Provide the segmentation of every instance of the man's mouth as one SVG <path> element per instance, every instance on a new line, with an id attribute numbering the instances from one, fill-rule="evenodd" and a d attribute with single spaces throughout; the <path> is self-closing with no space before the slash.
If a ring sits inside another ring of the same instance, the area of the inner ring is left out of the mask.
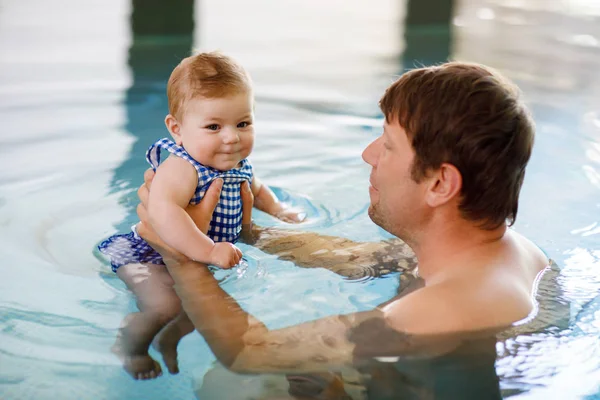
<path id="1" fill-rule="evenodd" d="M 372 179 L 369 179 L 370 189 L 372 189 L 376 191 L 377 190 L 374 185 Z"/>

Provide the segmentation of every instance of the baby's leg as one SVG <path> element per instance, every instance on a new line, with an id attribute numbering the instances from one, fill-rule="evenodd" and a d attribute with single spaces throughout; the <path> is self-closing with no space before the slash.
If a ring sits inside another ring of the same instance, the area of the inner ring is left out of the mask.
<path id="1" fill-rule="evenodd" d="M 153 347 L 162 354 L 163 360 L 171 374 L 176 374 L 179 372 L 177 360 L 177 347 L 180 340 L 186 335 L 190 333 L 195 329 L 192 323 L 189 319 L 186 313 L 182 310 L 180 314 L 166 325 L 157 336 L 153 342 Z"/>
<path id="2" fill-rule="evenodd" d="M 165 266 L 152 264 L 130 264 L 120 267 L 116 273 L 136 296 L 139 312 L 131 313 L 124 318 L 112 350 L 122 361 L 125 369 L 134 379 L 150 379 L 161 375 L 161 369 L 159 364 L 148 355 L 148 348 L 154 337 L 165 325 L 179 314 L 181 310 L 181 303 L 173 288 L 174 283 Z"/>

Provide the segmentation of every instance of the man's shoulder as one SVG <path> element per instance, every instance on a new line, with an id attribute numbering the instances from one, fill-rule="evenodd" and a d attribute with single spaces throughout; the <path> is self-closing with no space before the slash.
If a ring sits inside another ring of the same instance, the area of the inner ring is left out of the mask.
<path id="1" fill-rule="evenodd" d="M 425 287 L 412 293 L 389 304 L 384 309 L 384 315 L 389 324 L 396 329 L 405 332 L 417 334 L 440 334 L 493 329 L 497 328 L 502 329 L 521 319 L 526 317 L 531 310 L 532 303 L 526 288 L 515 287 L 506 282 L 495 282 L 496 277 L 491 276 L 483 279 L 475 279 L 471 282 L 464 280 L 455 280 Z"/>
<path id="2" fill-rule="evenodd" d="M 385 317 L 393 328 L 405 332 L 429 334 L 455 332 L 498 328 L 502 329 L 528 316 L 533 308 L 533 291 L 537 275 L 548 265 L 548 260 L 542 251 L 529 240 L 515 232 L 509 231 L 504 240 L 489 251 L 465 261 L 466 267 L 454 265 L 455 270 L 446 274 L 436 282 L 429 282 L 426 286 L 388 304 L 383 308 Z"/>
<path id="3" fill-rule="evenodd" d="M 516 258 L 517 263 L 521 265 L 522 268 L 530 268 L 531 272 L 535 274 L 549 265 L 550 261 L 544 251 L 529 239 L 515 231 L 511 229 L 506 233 L 512 243 L 512 247 L 511 249 L 514 253 L 514 258 Z"/>
<path id="4" fill-rule="evenodd" d="M 384 316 L 390 326 L 397 330 L 414 334 L 435 334 L 461 331 L 465 329 L 465 311 L 463 299 L 458 297 L 456 292 L 447 285 L 434 285 L 424 287 L 390 303 L 383 308 Z"/>

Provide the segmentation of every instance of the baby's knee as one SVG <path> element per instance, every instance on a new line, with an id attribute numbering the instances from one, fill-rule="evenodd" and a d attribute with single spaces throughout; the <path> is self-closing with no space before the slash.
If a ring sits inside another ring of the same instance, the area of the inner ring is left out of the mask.
<path id="1" fill-rule="evenodd" d="M 168 301 L 156 306 L 153 311 L 161 321 L 167 322 L 173 319 L 179 315 L 182 310 L 181 303 L 178 298 L 176 300 Z"/>
<path id="2" fill-rule="evenodd" d="M 155 297 L 145 304 L 141 305 L 140 309 L 142 309 L 146 312 L 155 315 L 155 318 L 166 323 L 179 315 L 182 310 L 180 299 L 173 293 L 173 295 L 163 295 Z"/>

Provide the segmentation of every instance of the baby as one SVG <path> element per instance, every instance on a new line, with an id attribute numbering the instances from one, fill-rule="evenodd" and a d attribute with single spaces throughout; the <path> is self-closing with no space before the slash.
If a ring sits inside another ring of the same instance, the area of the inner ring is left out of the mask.
<path id="1" fill-rule="evenodd" d="M 169 112 L 165 119 L 165 124 L 173 139 L 162 139 L 150 146 L 146 158 L 156 171 L 148 201 L 149 222 L 163 241 L 191 259 L 223 268 L 231 268 L 240 262 L 242 252 L 234 245 L 241 232 L 241 210 L 240 187 L 243 181 L 249 181 L 255 200 L 254 207 L 288 222 L 300 222 L 303 218 L 302 213 L 279 202 L 273 192 L 253 175 L 252 167 L 247 158 L 252 151 L 254 140 L 253 112 L 254 102 L 250 77 L 242 67 L 230 58 L 218 53 L 202 53 L 185 59 L 172 71 L 167 88 Z M 176 348 L 179 340 L 194 329 L 182 311 L 180 301 L 173 288 L 173 282 L 159 254 L 137 235 L 134 228 L 131 233 L 111 236 L 99 245 L 99 250 L 110 258 L 112 268 L 137 297 L 140 312 L 129 314 L 123 321 L 113 351 L 120 357 L 127 372 L 137 379 L 154 378 L 162 373 L 160 365 L 148 355 L 148 348 L 155 337 L 154 345 L 161 353 L 170 373 L 177 373 Z M 188 205 L 200 202 L 211 183 L 218 178 L 224 180 L 220 199 L 206 236 L 196 226 L 185 210 Z M 161 149 L 171 154 L 161 164 Z"/>

